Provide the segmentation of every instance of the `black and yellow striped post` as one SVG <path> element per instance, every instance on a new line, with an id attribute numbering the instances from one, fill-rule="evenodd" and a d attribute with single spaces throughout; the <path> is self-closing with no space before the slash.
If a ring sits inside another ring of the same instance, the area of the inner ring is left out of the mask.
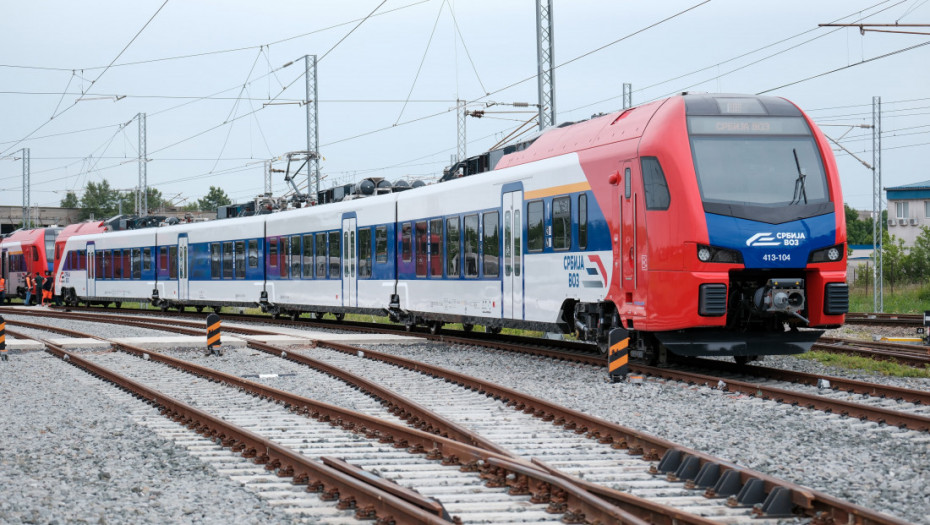
<path id="1" fill-rule="evenodd" d="M 222 355 L 221 344 L 221 324 L 220 317 L 215 313 L 213 313 L 208 316 L 206 321 L 207 331 L 207 355 L 213 354 L 218 355 Z"/>
<path id="2" fill-rule="evenodd" d="M 622 328 L 617 328 L 610 331 L 608 341 L 609 346 L 608 361 L 608 369 L 611 382 L 616 382 L 623 381 L 629 373 L 629 332 Z"/>
<path id="3" fill-rule="evenodd" d="M 0 360 L 4 361 L 8 361 L 8 352 L 6 347 L 5 334 L 6 323 L 4 318 L 0 315 Z"/>

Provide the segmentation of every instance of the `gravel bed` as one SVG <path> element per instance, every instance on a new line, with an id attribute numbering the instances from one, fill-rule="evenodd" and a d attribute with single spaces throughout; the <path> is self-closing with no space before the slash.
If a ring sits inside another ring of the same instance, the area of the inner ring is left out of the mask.
<path id="1" fill-rule="evenodd" d="M 201 524 L 255 523 L 295 523 L 296 518 L 281 515 L 268 503 L 212 469 L 136 422 L 127 414 L 131 409 L 127 404 L 106 394 L 113 387 L 44 352 L 29 352 L 11 355 L 9 362 L 0 362 L 0 470 L 0 523 L 13 525 L 27 523 L 58 524 L 82 523 L 97 524 L 131 523 L 136 524 L 188 523 Z M 161 417 L 154 408 L 151 417 Z"/>

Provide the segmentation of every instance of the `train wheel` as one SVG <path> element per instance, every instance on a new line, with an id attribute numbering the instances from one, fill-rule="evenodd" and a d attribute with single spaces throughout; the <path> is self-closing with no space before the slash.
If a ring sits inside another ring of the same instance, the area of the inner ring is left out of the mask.
<path id="1" fill-rule="evenodd" d="M 344 320 L 345 314 L 343 313 L 335 313 L 334 316 L 336 320 L 336 321 L 340 322 Z"/>
<path id="2" fill-rule="evenodd" d="M 473 324 L 465 323 L 463 323 L 463 330 L 466 332 L 470 332 L 473 330 L 474 326 Z"/>
<path id="3" fill-rule="evenodd" d="M 114 303 L 114 305 L 116 309 L 120 309 L 122 304 L 122 303 L 118 301 Z"/>
<path id="4" fill-rule="evenodd" d="M 300 317 L 301 313 L 302 312 L 297 311 L 293 311 L 291 314 L 291 317 L 293 321 L 298 321 Z"/>
<path id="5" fill-rule="evenodd" d="M 162 312 L 166 312 L 169 310 L 169 306 L 167 303 L 163 303 L 160 307 L 160 308 Z"/>
<path id="6" fill-rule="evenodd" d="M 413 331 L 415 327 L 415 323 L 411 321 L 408 320 L 405 324 L 405 331 L 409 332 Z"/>
<path id="7" fill-rule="evenodd" d="M 313 318 L 318 321 L 322 319 L 323 319 L 324 313 L 322 312 L 313 312 L 312 315 Z"/>
<path id="8" fill-rule="evenodd" d="M 498 326 L 486 326 L 486 332 L 496 335 L 501 333 L 502 327 Z"/>
<path id="9" fill-rule="evenodd" d="M 195 306 L 196 313 L 202 313 L 204 309 L 204 307 L 200 305 Z"/>
<path id="10" fill-rule="evenodd" d="M 432 335 L 437 335 L 441 332 L 442 324 L 442 323 L 438 321 L 433 321 L 435 322 L 431 322 L 429 326 L 429 330 Z"/>
<path id="11" fill-rule="evenodd" d="M 746 365 L 749 361 L 749 356 L 734 356 L 735 363 L 741 366 Z"/>
<path id="12" fill-rule="evenodd" d="M 213 306 L 212 308 L 214 313 L 219 314 L 221 311 L 222 307 L 220 306 Z"/>

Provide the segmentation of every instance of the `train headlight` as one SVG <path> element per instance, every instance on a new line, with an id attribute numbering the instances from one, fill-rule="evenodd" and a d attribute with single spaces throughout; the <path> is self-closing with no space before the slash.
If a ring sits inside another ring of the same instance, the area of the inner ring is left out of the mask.
<path id="1" fill-rule="evenodd" d="M 699 246 L 697 256 L 698 254 L 698 259 L 702 262 L 709 262 L 711 258 L 711 252 L 709 247 L 703 246 Z"/>
<path id="2" fill-rule="evenodd" d="M 719 263 L 731 263 L 742 264 L 743 260 L 742 255 L 739 251 L 735 250 L 699 244 L 697 247 L 697 256 L 700 262 Z"/>
<path id="3" fill-rule="evenodd" d="M 845 244 L 840 244 L 812 252 L 809 257 L 809 263 L 833 262 L 842 261 L 845 251 Z"/>

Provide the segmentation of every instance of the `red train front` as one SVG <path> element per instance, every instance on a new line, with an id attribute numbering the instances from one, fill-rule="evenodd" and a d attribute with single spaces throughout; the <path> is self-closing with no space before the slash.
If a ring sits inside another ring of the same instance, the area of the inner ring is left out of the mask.
<path id="1" fill-rule="evenodd" d="M 659 357 L 667 351 L 683 355 L 728 355 L 744 361 L 758 355 L 806 352 L 825 328 L 840 326 L 848 309 L 845 215 L 837 168 L 826 138 L 800 109 L 782 98 L 739 95 L 691 95 L 685 94 L 544 133 L 527 151 L 504 157 L 499 167 L 520 164 L 575 150 L 609 228 L 613 253 L 611 281 L 603 302 L 576 305 L 573 322 L 582 336 L 606 346 L 609 332 L 612 340 L 629 335 L 633 356 Z"/>

